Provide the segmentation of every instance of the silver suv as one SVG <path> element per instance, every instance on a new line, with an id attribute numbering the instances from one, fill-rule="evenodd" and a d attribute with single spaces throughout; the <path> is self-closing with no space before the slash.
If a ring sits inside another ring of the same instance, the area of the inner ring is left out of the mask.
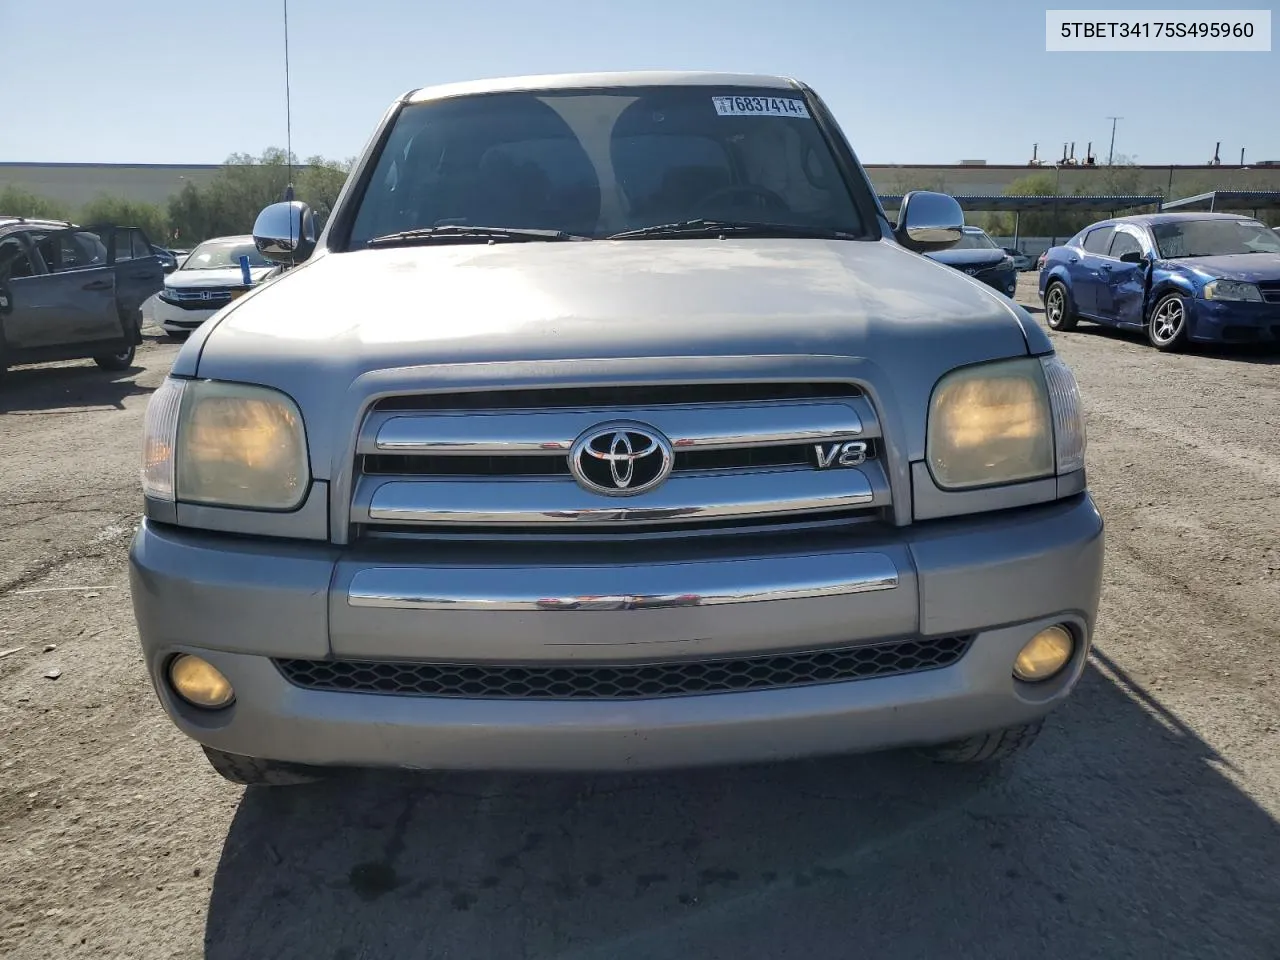
<path id="1" fill-rule="evenodd" d="M 1082 675 L 1095 619 L 1103 560 L 1103 523 L 1085 487 L 1085 433 L 1075 381 L 1029 314 L 977 281 L 920 255 L 956 242 L 964 217 L 951 197 L 913 192 L 892 226 L 829 110 L 809 87 L 785 78 L 716 74 L 645 73 L 540 77 L 435 87 L 406 94 L 385 114 L 318 239 L 310 210 L 298 201 L 264 209 L 253 231 L 259 251 L 292 268 L 227 306 L 192 335 L 148 407 L 143 474 L 146 516 L 132 548 L 132 591 L 142 647 L 161 704 L 225 777 L 241 783 L 295 783 L 344 765 L 432 769 L 627 769 L 732 763 L 913 746 L 949 762 L 998 759 L 1026 745 Z"/>

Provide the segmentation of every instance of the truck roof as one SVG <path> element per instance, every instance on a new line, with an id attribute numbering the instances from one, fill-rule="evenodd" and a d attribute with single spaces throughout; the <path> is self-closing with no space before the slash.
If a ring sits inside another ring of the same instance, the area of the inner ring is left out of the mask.
<path id="1" fill-rule="evenodd" d="M 800 86 L 795 80 L 781 76 L 700 71 L 628 71 L 534 75 L 459 82 L 424 87 L 411 91 L 402 98 L 405 103 L 414 103 L 449 97 L 505 92 L 594 88 L 619 88 L 653 86 L 736 86 L 796 91 Z"/>

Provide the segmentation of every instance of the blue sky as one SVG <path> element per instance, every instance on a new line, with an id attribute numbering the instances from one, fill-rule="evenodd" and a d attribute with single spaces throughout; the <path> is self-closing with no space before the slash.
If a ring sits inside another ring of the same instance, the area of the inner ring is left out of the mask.
<path id="1" fill-rule="evenodd" d="M 1221 139 L 1223 160 L 1280 159 L 1280 124 L 1276 124 L 1280 53 L 1266 53 L 1045 53 L 1045 4 L 1019 0 L 896 0 L 892 2 L 645 0 L 641 2 L 530 0 L 289 0 L 295 153 L 348 157 L 359 152 L 388 103 L 408 89 L 437 82 L 529 73 L 644 68 L 710 69 L 787 74 L 806 80 L 828 101 L 864 163 L 948 163 L 978 157 L 992 163 L 1024 163 L 1035 141 L 1051 161 L 1071 139 L 1082 157 L 1087 140 L 1105 161 L 1112 113 L 1120 115 L 1115 150 L 1145 163 L 1204 163 Z M 232 152 L 256 152 L 285 141 L 281 0 L 220 0 L 216 3 L 62 0 L 54 5 L 0 0 L 0 27 L 6 94 L 0 118 L 0 161 L 219 162 Z M 1265 4 L 1201 2 L 1183 8 L 1263 8 Z M 1105 3 L 1054 1 L 1051 8 L 1098 8 Z M 1160 9 L 1132 0 L 1123 7 Z"/>

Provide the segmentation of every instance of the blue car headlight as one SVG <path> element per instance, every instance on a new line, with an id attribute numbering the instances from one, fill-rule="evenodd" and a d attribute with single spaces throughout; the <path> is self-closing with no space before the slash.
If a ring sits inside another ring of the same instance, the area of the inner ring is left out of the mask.
<path id="1" fill-rule="evenodd" d="M 1261 302 L 1263 298 L 1258 287 L 1253 283 L 1231 280 L 1220 279 L 1211 281 L 1203 288 L 1203 298 L 1209 300 Z"/>

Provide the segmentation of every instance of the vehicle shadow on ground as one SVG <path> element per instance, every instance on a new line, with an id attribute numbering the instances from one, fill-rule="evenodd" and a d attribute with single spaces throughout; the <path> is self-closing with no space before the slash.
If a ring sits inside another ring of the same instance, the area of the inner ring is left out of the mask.
<path id="1" fill-rule="evenodd" d="M 125 371 L 104 371 L 91 362 L 76 366 L 22 367 L 9 370 L 0 386 L 0 414 L 30 414 L 54 411 L 66 408 L 112 407 L 122 410 L 126 397 L 152 393 L 155 388 L 139 385 L 134 379 L 144 368 L 137 364 Z"/>
<path id="2" fill-rule="evenodd" d="M 292 956 L 345 960 L 410 957 L 686 957 L 780 958 L 973 956 L 985 958 L 1273 956 L 1280 937 L 1280 826 L 1231 782 L 1215 752 L 1101 658 L 1031 752 L 996 775 L 932 765 L 910 756 L 885 755 L 748 768 L 638 776 L 465 776 L 450 778 L 367 773 L 316 786 L 246 791 L 230 830 L 215 878 L 206 929 L 206 956 L 212 960 Z"/>
<path id="3" fill-rule="evenodd" d="M 1241 363 L 1269 365 L 1280 365 L 1280 344 L 1208 344 L 1194 343 L 1183 347 L 1183 352 L 1201 357 Z M 1115 328 L 1091 323 L 1086 321 L 1070 332 L 1068 336 L 1088 335 L 1103 339 L 1127 342 L 1155 352 L 1142 331 Z"/>

